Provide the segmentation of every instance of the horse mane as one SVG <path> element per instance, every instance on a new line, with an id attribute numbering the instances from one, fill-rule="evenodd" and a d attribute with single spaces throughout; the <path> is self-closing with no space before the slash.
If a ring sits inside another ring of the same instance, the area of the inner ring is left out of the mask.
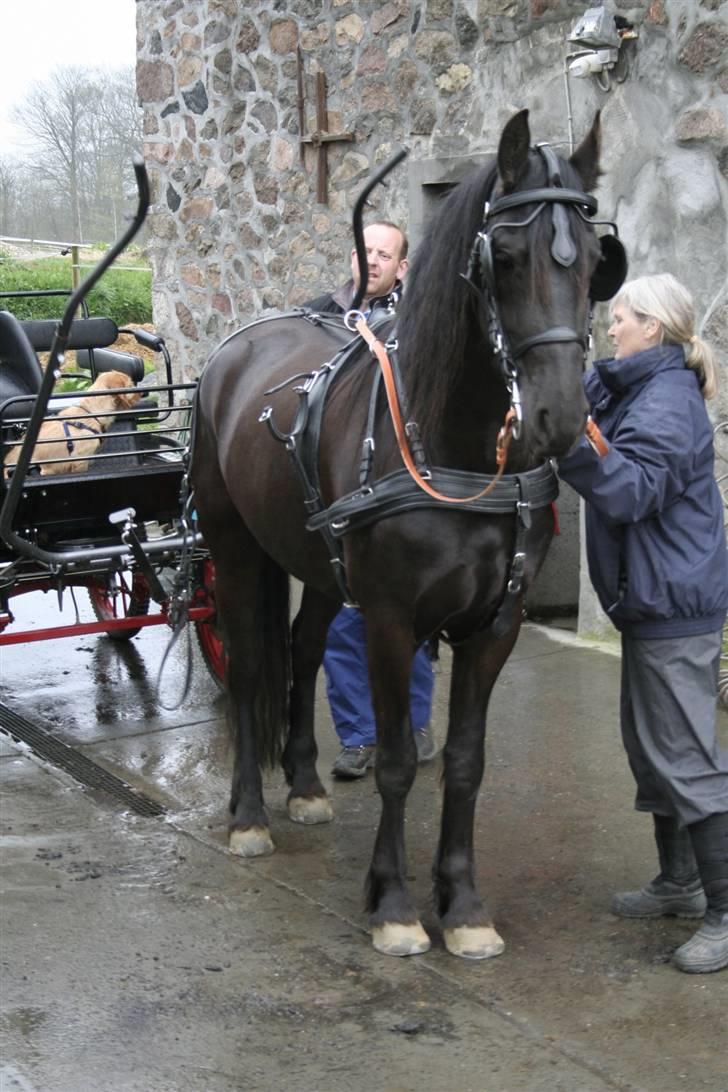
<path id="1" fill-rule="evenodd" d="M 474 294 L 463 278 L 477 232 L 482 229 L 485 202 L 495 186 L 497 175 L 497 163 L 494 159 L 453 187 L 443 199 L 414 255 L 398 310 L 397 333 L 408 396 L 410 417 L 418 422 L 421 435 L 432 435 L 439 427 L 452 390 L 461 374 L 469 348 L 477 349 L 486 368 L 492 353 L 483 331 Z M 530 267 L 530 284 L 523 287 L 534 298 L 548 299 L 549 293 L 551 218 L 542 214 L 527 229 L 532 261 Z M 528 172 L 517 189 L 524 189 L 546 184 L 541 156 L 531 152 Z M 583 183 L 569 162 L 559 158 L 565 186 L 582 189 Z M 577 247 L 588 229 L 570 207 L 567 212 Z M 577 261 L 572 268 L 573 276 L 586 278 L 585 263 Z"/>
<path id="2" fill-rule="evenodd" d="M 430 433 L 440 422 L 455 376 L 459 372 L 471 334 L 472 295 L 461 276 L 465 271 L 475 236 L 482 226 L 485 200 L 495 181 L 497 170 L 495 159 L 454 186 L 441 201 L 415 253 L 406 278 L 404 295 L 398 308 L 397 335 L 406 376 L 410 417 L 417 421 L 423 434 Z"/>

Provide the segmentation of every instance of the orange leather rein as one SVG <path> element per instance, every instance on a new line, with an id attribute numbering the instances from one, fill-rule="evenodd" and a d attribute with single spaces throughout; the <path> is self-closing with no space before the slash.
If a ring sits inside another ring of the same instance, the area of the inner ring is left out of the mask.
<path id="1" fill-rule="evenodd" d="M 504 423 L 498 434 L 496 446 L 496 456 L 497 472 L 492 481 L 480 493 L 467 497 L 454 497 L 443 494 L 432 487 L 420 473 L 415 464 L 411 452 L 405 426 L 402 419 L 392 367 L 385 347 L 367 325 L 366 320 L 362 315 L 354 324 L 356 329 L 378 361 L 383 377 L 388 405 L 400 453 L 406 468 L 417 485 L 432 497 L 440 501 L 455 504 L 470 503 L 487 495 L 494 487 L 504 472 L 510 443 L 515 412 L 512 408 L 507 412 Z"/>

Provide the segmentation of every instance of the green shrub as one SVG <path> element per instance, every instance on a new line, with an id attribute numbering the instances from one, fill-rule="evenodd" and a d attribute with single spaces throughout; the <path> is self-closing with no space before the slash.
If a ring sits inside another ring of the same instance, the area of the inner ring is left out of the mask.
<path id="1" fill-rule="evenodd" d="M 7 299 L 2 296 L 2 292 L 22 290 L 63 289 L 71 292 L 71 270 L 69 261 L 61 259 L 43 259 L 35 261 L 0 261 L 0 308 L 9 310 L 22 319 L 56 318 L 61 316 L 66 300 L 62 297 L 50 297 L 30 299 Z M 111 318 L 118 325 L 152 323 L 151 292 L 151 270 L 125 270 L 112 267 L 99 281 L 86 300 L 90 314 Z M 83 267 L 82 278 L 91 271 Z"/>

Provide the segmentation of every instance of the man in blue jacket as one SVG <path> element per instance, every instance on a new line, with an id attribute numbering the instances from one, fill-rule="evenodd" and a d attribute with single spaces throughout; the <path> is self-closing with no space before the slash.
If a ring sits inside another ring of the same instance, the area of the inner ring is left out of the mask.
<path id="1" fill-rule="evenodd" d="M 728 967 L 728 754 L 716 742 L 716 696 L 722 633 L 728 607 L 728 570 L 723 505 L 714 475 L 713 432 L 703 401 L 716 392 L 717 371 L 710 347 L 694 334 L 694 310 L 688 291 L 666 273 L 627 282 L 613 302 L 610 335 L 615 343 L 615 359 L 597 362 L 584 381 L 593 419 L 586 436 L 559 464 L 559 474 L 586 500 L 586 542 L 590 575 L 602 607 L 622 636 L 621 726 L 624 744 L 637 786 L 636 809 L 653 813 L 661 872 L 640 891 L 615 894 L 611 909 L 622 917 L 645 918 L 669 914 L 706 919 L 694 937 L 676 951 L 672 960 L 680 970 L 697 973 Z"/>

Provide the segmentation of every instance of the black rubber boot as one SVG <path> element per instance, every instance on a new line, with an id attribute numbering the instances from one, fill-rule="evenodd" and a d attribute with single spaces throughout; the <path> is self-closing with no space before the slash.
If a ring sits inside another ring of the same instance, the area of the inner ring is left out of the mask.
<path id="1" fill-rule="evenodd" d="M 674 953 L 673 962 L 679 969 L 688 973 L 708 973 L 728 967 L 728 812 L 711 816 L 688 827 L 707 899 L 707 909 L 704 923 L 694 936 Z"/>
<path id="2" fill-rule="evenodd" d="M 689 831 L 679 827 L 676 818 L 654 814 L 653 818 L 661 871 L 658 876 L 640 890 L 616 893 L 612 898 L 611 911 L 619 916 L 629 918 L 652 918 L 670 915 L 691 918 L 703 917 L 707 905 Z"/>

